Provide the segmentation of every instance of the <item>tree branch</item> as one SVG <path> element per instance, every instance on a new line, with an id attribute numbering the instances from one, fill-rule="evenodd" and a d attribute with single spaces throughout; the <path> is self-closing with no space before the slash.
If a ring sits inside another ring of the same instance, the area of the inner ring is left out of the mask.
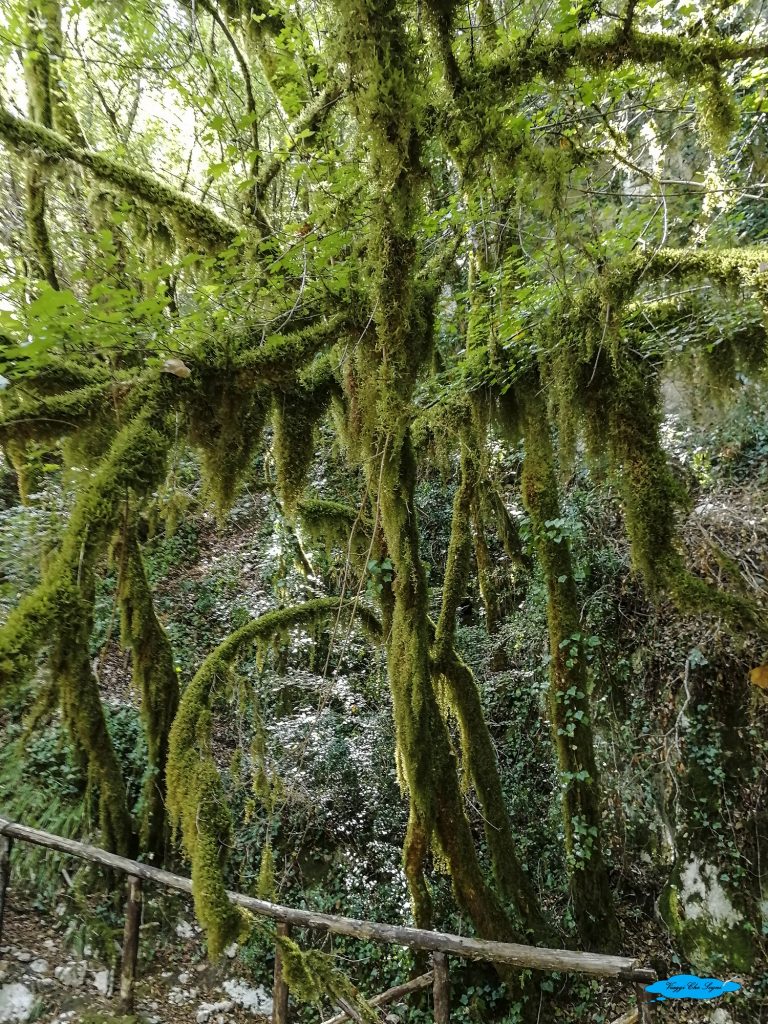
<path id="1" fill-rule="evenodd" d="M 691 41 L 684 36 L 634 31 L 629 25 L 623 23 L 612 31 L 580 36 L 572 41 L 564 41 L 561 36 L 546 36 L 532 42 L 528 40 L 520 41 L 510 54 L 495 59 L 481 71 L 466 77 L 466 88 L 469 92 L 483 82 L 494 82 L 502 89 L 511 89 L 527 84 L 539 76 L 549 79 L 560 79 L 572 67 L 577 66 L 595 71 L 606 71 L 627 63 L 643 65 L 663 65 L 673 78 L 700 77 L 703 66 L 713 67 L 741 60 L 758 60 L 768 58 L 768 42 L 756 44 L 726 39 L 710 39 Z"/>
<path id="2" fill-rule="evenodd" d="M 14 115 L 0 106 L 0 137 L 15 148 L 33 155 L 40 154 L 50 160 L 63 160 L 75 163 L 87 169 L 98 179 L 116 186 L 145 203 L 166 213 L 171 225 L 183 240 L 197 243 L 213 249 L 227 247 L 235 238 L 240 230 L 237 226 L 206 207 L 152 176 L 105 155 L 77 146 L 61 134 Z"/>
<path id="3" fill-rule="evenodd" d="M 288 161 L 299 140 L 297 136 L 306 131 L 316 132 L 345 91 L 337 82 L 326 86 L 312 101 L 307 104 L 287 130 L 288 141 L 285 148 L 272 153 L 259 174 L 256 185 L 256 196 L 260 203 L 268 187 L 281 169 Z"/>
<path id="4" fill-rule="evenodd" d="M 238 386 L 249 387 L 264 381 L 282 383 L 295 381 L 298 370 L 306 365 L 308 360 L 323 348 L 332 344 L 351 326 L 352 320 L 349 312 L 345 310 L 306 328 L 281 335 L 277 334 L 267 338 L 264 344 L 245 353 L 235 364 L 234 368 L 238 376 Z"/>

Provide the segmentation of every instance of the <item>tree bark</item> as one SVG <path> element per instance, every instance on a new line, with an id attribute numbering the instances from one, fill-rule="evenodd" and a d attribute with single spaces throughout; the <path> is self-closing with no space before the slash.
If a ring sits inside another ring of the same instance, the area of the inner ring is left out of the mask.
<path id="1" fill-rule="evenodd" d="M 591 949 L 614 949 L 619 937 L 607 867 L 603 855 L 599 778 L 595 758 L 585 659 L 586 649 L 582 641 L 578 599 L 568 538 L 556 535 L 554 523 L 561 518 L 555 460 L 545 402 L 534 386 L 525 403 L 525 453 L 522 478 L 522 498 L 531 518 L 536 548 L 546 584 L 550 655 L 550 683 L 548 693 L 548 707 L 562 786 L 562 813 L 571 890 L 577 927 L 583 942 Z"/>

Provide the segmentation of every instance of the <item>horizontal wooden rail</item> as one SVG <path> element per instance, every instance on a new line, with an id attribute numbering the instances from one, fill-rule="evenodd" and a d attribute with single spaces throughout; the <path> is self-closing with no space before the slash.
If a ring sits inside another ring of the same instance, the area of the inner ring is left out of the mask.
<path id="1" fill-rule="evenodd" d="M 388 1005 L 424 988 L 432 986 L 434 979 L 434 973 L 430 971 L 407 982 L 394 987 L 368 1000 L 371 1006 L 378 1008 Z M 342 1024 L 349 1019 L 348 1014 L 342 1013 L 324 1022 L 324 1024 Z"/>
<path id="2" fill-rule="evenodd" d="M 452 934 L 366 921 L 286 907 L 235 892 L 228 892 L 230 901 L 260 916 L 288 924 L 427 951 L 448 953 L 461 958 L 505 964 L 521 968 L 577 973 L 648 984 L 656 980 L 655 971 L 640 967 L 636 959 L 464 937 Z M 122 872 L 132 877 L 154 882 L 174 890 L 192 893 L 191 879 L 119 856 L 98 848 L 22 825 L 0 816 L 0 835 L 60 852 Z"/>

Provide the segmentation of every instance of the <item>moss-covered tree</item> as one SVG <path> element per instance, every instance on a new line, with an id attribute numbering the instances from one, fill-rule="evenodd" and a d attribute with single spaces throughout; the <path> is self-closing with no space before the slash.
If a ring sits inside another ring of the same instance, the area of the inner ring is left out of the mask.
<path id="1" fill-rule="evenodd" d="M 5 694 L 17 693 L 37 673 L 54 687 L 73 740 L 99 793 L 104 840 L 119 850 L 162 843 L 161 785 L 167 762 L 169 807 L 192 865 L 197 908 L 214 953 L 244 925 L 224 898 L 223 866 L 229 822 L 210 748 L 213 683 L 242 645 L 349 605 L 344 593 L 258 619 L 233 635 L 202 665 L 178 706 L 172 652 L 155 613 L 134 525 L 163 481 L 169 449 L 186 442 L 200 453 L 207 494 L 225 517 L 267 436 L 271 441 L 282 514 L 334 539 L 348 526 L 348 552 L 392 567 L 372 606 L 360 594 L 350 608 L 381 630 L 395 725 L 398 768 L 411 812 L 403 860 L 418 923 L 429 923 L 432 903 L 425 868 L 430 849 L 448 866 L 457 900 L 482 936 L 551 936 L 538 893 L 521 865 L 475 678 L 454 649 L 455 617 L 474 549 L 489 628 L 496 615 L 485 533 L 492 521 L 517 574 L 536 563 L 547 587 L 551 679 L 547 704 L 562 781 L 564 836 L 581 943 L 616 946 L 578 598 L 567 543 L 552 532 L 559 515 L 558 476 L 583 440 L 593 468 L 616 485 L 638 574 L 655 598 L 668 594 L 689 612 L 722 615 L 741 632 L 765 630 L 758 608 L 690 573 L 676 534 L 683 499 L 661 444 L 660 380 L 667 367 L 704 356 L 695 330 L 677 345 L 668 330 L 670 309 L 694 324 L 725 321 L 721 290 L 744 296 L 756 321 L 768 302 L 768 253 L 735 223 L 719 226 L 713 204 L 732 189 L 750 203 L 749 169 L 724 185 L 732 166 L 721 156 L 754 102 L 768 54 L 747 5 L 691 24 L 683 11 L 658 18 L 654 4 L 631 2 L 618 11 L 563 3 L 542 14 L 534 3 L 498 12 L 493 4 L 345 0 L 312 12 L 231 0 L 187 3 L 161 24 L 149 0 L 110 14 L 88 8 L 93 38 L 81 44 L 82 4 L 15 3 L 10 35 L 0 45 L 12 67 L 20 46 L 24 73 L 0 106 L 0 138 L 11 156 L 4 193 L 21 208 L 4 246 L 10 308 L 3 312 L 3 446 L 23 488 L 31 442 L 55 446 L 78 480 L 72 517 L 38 587 L 23 598 L 0 631 L 0 682 Z M 96 575 L 114 541 L 125 642 L 132 650 L 153 773 L 143 823 L 132 822 L 88 656 Z M 416 426 L 427 422 L 460 475 L 438 619 L 433 624 L 416 501 L 422 450 Z M 358 513 L 304 494 L 318 427 L 330 424 L 366 491 Z M 491 471 L 491 446 L 514 446 L 523 440 L 522 496 L 533 531 L 533 554 L 526 550 Z M 690 144 L 690 178 L 671 174 L 658 154 L 660 132 L 673 136 L 666 97 L 692 97 L 699 131 Z M 760 372 L 766 357 L 765 332 L 728 340 L 729 364 Z M 122 59 L 111 84 L 92 71 L 101 38 L 119 38 Z M 182 107 L 194 130 L 166 138 L 152 111 L 165 105 Z M 486 819 L 484 840 L 471 826 L 460 767 L 476 793 Z M 716 284 L 709 302 L 685 302 L 674 290 L 691 279 Z M 639 195 L 658 199 L 658 213 L 645 218 L 623 176 L 630 172 Z M 489 848 L 493 874 L 482 871 L 481 843 Z M 640 113 L 627 123 L 627 96 Z M 52 649 L 49 678 L 40 655 Z"/>

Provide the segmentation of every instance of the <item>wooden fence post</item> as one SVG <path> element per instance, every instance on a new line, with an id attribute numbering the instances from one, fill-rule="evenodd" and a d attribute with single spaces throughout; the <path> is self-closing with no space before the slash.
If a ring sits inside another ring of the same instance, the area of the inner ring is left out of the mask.
<path id="1" fill-rule="evenodd" d="M 121 1013 L 132 1014 L 134 1007 L 134 985 L 136 980 L 142 903 L 142 883 L 140 878 L 129 875 L 127 879 L 128 885 L 128 895 L 126 905 L 121 968 L 119 1004 Z"/>
<path id="2" fill-rule="evenodd" d="M 3 922 L 7 888 L 9 881 L 11 864 L 10 859 L 13 840 L 9 837 L 0 835 L 0 939 L 2 938 Z"/>
<path id="3" fill-rule="evenodd" d="M 432 958 L 434 979 L 433 980 L 433 999 L 435 1024 L 449 1024 L 450 1016 L 450 983 L 447 954 L 440 952 L 434 952 Z"/>
<path id="4" fill-rule="evenodd" d="M 282 965 L 282 954 L 279 944 L 276 944 L 275 951 L 273 1000 L 273 1024 L 288 1024 L 288 999 L 289 993 L 288 986 L 283 976 Z M 286 937 L 290 936 L 290 926 L 285 922 L 281 921 L 277 923 L 277 935 Z"/>
<path id="5" fill-rule="evenodd" d="M 655 998 L 652 994 L 647 992 L 643 984 L 636 984 L 635 988 L 637 999 L 639 1024 L 652 1024 L 654 1017 L 652 1004 Z"/>

